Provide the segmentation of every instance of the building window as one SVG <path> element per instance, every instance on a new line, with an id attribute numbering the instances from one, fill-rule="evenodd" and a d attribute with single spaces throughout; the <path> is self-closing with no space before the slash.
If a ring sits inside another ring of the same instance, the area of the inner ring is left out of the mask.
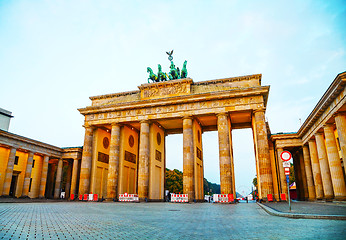
<path id="1" fill-rule="evenodd" d="M 32 168 L 34 168 L 35 163 L 35 159 L 34 161 L 33 159 Z"/>
<path id="2" fill-rule="evenodd" d="M 19 157 L 20 156 L 15 156 L 14 165 L 18 165 Z"/>
<path id="3" fill-rule="evenodd" d="M 31 192 L 32 180 L 32 178 L 30 178 L 29 191 L 30 192 Z"/>

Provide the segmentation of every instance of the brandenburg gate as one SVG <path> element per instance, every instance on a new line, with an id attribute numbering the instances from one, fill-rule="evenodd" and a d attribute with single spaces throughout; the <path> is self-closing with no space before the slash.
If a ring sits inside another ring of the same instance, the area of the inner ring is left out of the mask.
<path id="1" fill-rule="evenodd" d="M 232 141 L 232 129 L 247 128 L 252 128 L 254 144 L 259 195 L 259 199 L 266 199 L 268 194 L 278 193 L 278 185 L 275 160 L 270 156 L 270 143 L 268 139 L 268 126 L 265 120 L 265 112 L 269 90 L 269 86 L 261 86 L 261 74 L 197 82 L 189 78 L 143 84 L 139 86 L 139 90 L 91 97 L 92 105 L 78 110 L 85 116 L 85 134 L 80 176 L 79 194 L 92 193 L 98 194 L 110 200 L 117 198 L 118 194 L 126 193 L 138 193 L 140 200 L 159 201 L 164 200 L 165 157 L 165 135 L 183 133 L 183 192 L 188 194 L 189 201 L 200 201 L 204 200 L 203 183 L 203 171 L 204 165 L 203 158 L 202 133 L 208 131 L 218 131 L 220 175 L 221 192 L 227 194 L 235 194 L 235 186 Z"/>

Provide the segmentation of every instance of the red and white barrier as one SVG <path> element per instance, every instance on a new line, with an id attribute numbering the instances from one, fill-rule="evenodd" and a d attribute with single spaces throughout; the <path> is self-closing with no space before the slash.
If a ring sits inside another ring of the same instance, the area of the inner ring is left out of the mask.
<path id="1" fill-rule="evenodd" d="M 227 203 L 232 202 L 234 201 L 233 194 L 214 194 L 213 197 L 213 202 L 218 203 Z"/>
<path id="2" fill-rule="evenodd" d="M 188 194 L 177 194 L 171 193 L 171 202 L 182 203 L 187 203 L 188 201 Z"/>
<path id="3" fill-rule="evenodd" d="M 98 194 L 86 194 L 82 195 L 79 195 L 79 200 L 82 201 L 98 201 Z"/>
<path id="4" fill-rule="evenodd" d="M 138 202 L 139 200 L 138 195 L 136 194 L 131 194 L 125 193 L 123 194 L 119 194 L 119 201 L 122 202 Z"/>

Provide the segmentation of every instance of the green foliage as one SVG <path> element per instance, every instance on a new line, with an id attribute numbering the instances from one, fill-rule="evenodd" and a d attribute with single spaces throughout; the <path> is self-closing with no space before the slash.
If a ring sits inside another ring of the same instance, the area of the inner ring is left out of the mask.
<path id="1" fill-rule="evenodd" d="M 166 167 L 166 171 L 165 176 L 166 174 L 165 183 L 165 189 L 170 191 L 172 193 L 183 193 L 183 173 L 177 169 L 171 170 L 167 168 Z M 210 193 L 211 194 L 220 194 L 220 185 L 218 184 L 208 182 L 204 177 L 204 194 Z"/>
<path id="2" fill-rule="evenodd" d="M 219 194 L 221 193 L 220 189 L 220 185 L 219 184 L 211 183 L 205 178 L 204 179 L 204 194 L 207 195 L 209 191 L 210 196 L 212 194 Z"/>
<path id="3" fill-rule="evenodd" d="M 257 177 L 255 177 L 252 182 L 252 183 L 256 188 L 257 190 Z"/>
<path id="4" fill-rule="evenodd" d="M 165 189 L 170 191 L 172 193 L 183 193 L 183 173 L 177 169 L 171 170 L 167 168 L 166 167 Z"/>

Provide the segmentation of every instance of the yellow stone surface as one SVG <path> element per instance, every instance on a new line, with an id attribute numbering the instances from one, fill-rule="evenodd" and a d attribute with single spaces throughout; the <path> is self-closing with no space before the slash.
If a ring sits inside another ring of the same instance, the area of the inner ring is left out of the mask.
<path id="1" fill-rule="evenodd" d="M 332 182 L 333 186 L 334 195 L 336 199 L 342 199 L 340 200 L 346 199 L 346 191 L 345 180 L 343 175 L 343 171 L 341 165 L 341 163 L 337 147 L 334 132 L 334 124 L 329 124 L 325 125 L 324 129 L 326 148 L 328 159 L 331 177 Z"/>
<path id="2" fill-rule="evenodd" d="M 121 126 L 117 124 L 113 124 L 112 126 L 110 143 L 109 158 L 109 167 L 107 185 L 107 199 L 111 200 L 112 199 L 116 199 L 117 197 L 118 181 L 119 170 L 120 150 L 120 134 Z"/>
<path id="3" fill-rule="evenodd" d="M 149 138 L 150 147 L 149 172 L 149 189 L 148 196 L 149 200 L 154 201 L 164 201 L 164 190 L 165 168 L 165 133 L 161 126 L 154 123 L 150 125 Z"/>
<path id="4" fill-rule="evenodd" d="M 330 172 L 327 155 L 325 145 L 325 141 L 322 133 L 319 133 L 315 134 L 316 143 L 318 156 L 321 172 L 322 182 L 323 183 L 324 197 L 327 199 L 331 199 L 334 197 L 333 193 L 333 189 Z"/>
<path id="5" fill-rule="evenodd" d="M 303 152 L 304 162 L 306 174 L 307 183 L 308 191 L 308 197 L 310 201 L 311 201 L 315 200 L 316 196 L 315 192 L 315 188 L 313 179 L 311 163 L 308 146 L 304 145 L 303 148 Z"/>
<path id="6" fill-rule="evenodd" d="M 139 124 L 141 124 L 140 131 L 140 140 L 139 151 L 139 155 L 138 182 L 138 195 L 141 200 L 148 198 L 149 182 L 149 157 L 150 152 L 149 143 L 149 122 L 147 121 L 143 121 Z"/>

